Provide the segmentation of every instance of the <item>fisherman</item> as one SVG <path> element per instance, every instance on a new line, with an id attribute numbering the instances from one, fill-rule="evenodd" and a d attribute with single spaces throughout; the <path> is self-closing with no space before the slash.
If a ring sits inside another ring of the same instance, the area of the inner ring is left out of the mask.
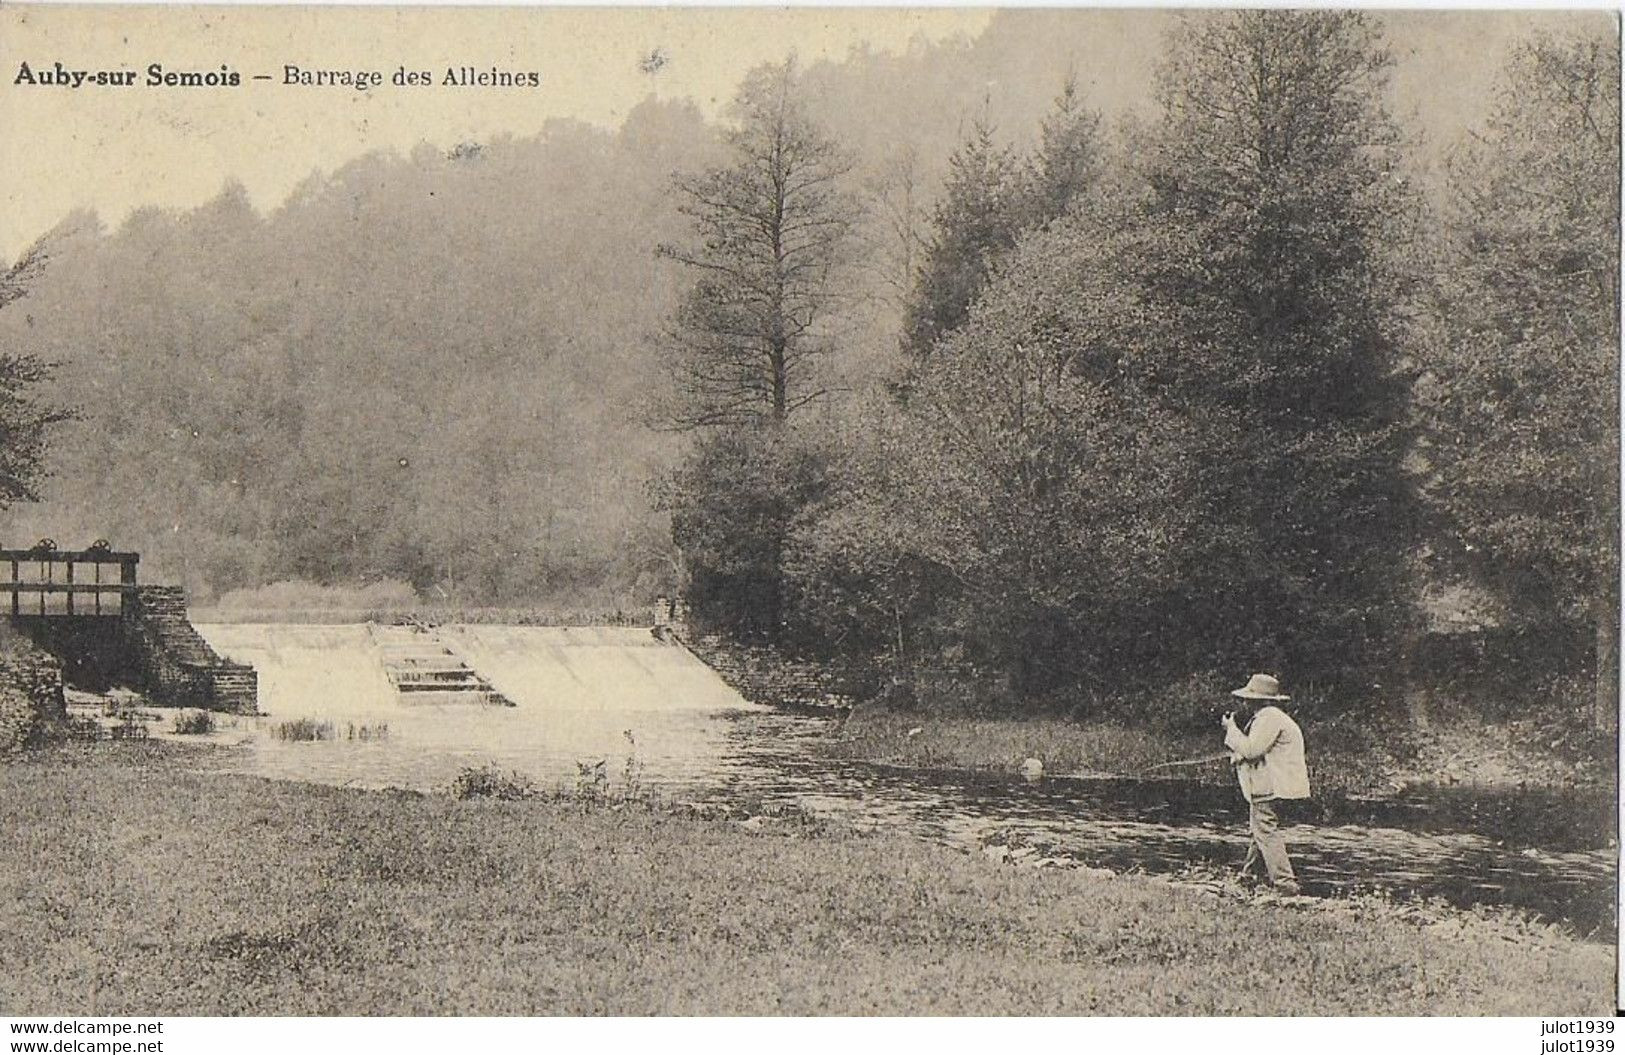
<path id="1" fill-rule="evenodd" d="M 1285 800 L 1304 800 L 1310 795 L 1302 730 L 1279 705 L 1290 702 L 1290 697 L 1281 693 L 1278 678 L 1262 673 L 1252 675 L 1245 686 L 1231 692 L 1241 702 L 1221 719 L 1225 745 L 1231 752 L 1241 790 L 1250 807 L 1249 824 L 1251 840 L 1241 875 L 1249 877 L 1260 859 L 1274 888 L 1293 896 L 1300 891 L 1279 825 L 1278 805 Z"/>

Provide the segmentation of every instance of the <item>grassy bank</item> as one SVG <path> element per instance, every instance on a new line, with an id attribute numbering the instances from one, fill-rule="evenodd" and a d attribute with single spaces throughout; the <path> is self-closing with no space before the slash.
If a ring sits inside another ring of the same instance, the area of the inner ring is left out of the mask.
<path id="1" fill-rule="evenodd" d="M 1549 743 L 1551 733 L 1535 723 L 1488 723 L 1468 715 L 1450 715 L 1422 727 L 1360 722 L 1346 717 L 1319 719 L 1314 715 L 1299 715 L 1307 740 L 1312 786 L 1327 791 L 1380 795 L 1420 784 L 1479 784 L 1487 786 L 1610 786 L 1613 779 L 1611 748 L 1588 754 Z M 1166 729 L 1101 721 L 1053 718 L 997 719 L 898 712 L 875 706 L 858 707 L 828 740 L 824 750 L 837 757 L 914 766 L 1018 772 L 1026 759 L 1038 758 L 1048 774 L 1136 774 L 1165 761 L 1207 756 L 1223 749 L 1219 730 Z M 1183 779 L 1230 784 L 1235 780 L 1227 762 L 1159 771 Z"/>
<path id="2" fill-rule="evenodd" d="M 1323 901 L 1307 906 L 1232 900 L 1139 877 L 1013 867 L 910 840 L 867 836 L 786 820 L 727 821 L 629 803 L 617 807 L 547 800 L 495 801 L 317 787 L 199 771 L 208 750 L 147 743 L 63 748 L 0 764 L 0 1007 L 33 1014 L 552 1014 L 641 1013 L 1602 1014 L 1611 1008 L 1612 949 L 1467 916 L 1430 923 Z"/>

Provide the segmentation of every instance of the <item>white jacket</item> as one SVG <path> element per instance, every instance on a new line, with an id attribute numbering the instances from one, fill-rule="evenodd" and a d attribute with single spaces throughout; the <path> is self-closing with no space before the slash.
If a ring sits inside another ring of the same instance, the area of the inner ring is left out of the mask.
<path id="1" fill-rule="evenodd" d="M 1242 792 L 1249 802 L 1276 799 L 1304 799 L 1310 796 L 1303 735 L 1298 725 L 1282 709 L 1266 705 L 1256 713 L 1246 732 L 1234 727 L 1226 731 L 1225 746 L 1231 750 Z"/>

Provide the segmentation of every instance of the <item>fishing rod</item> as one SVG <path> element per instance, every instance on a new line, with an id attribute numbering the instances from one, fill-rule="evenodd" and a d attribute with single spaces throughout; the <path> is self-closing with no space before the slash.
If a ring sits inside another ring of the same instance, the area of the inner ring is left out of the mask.
<path id="1" fill-rule="evenodd" d="M 1141 775 L 1161 769 L 1199 765 L 1222 760 L 1228 760 L 1231 756 L 1231 752 L 1227 750 L 1209 755 L 1160 763 L 1144 767 L 1137 771 L 1135 775 Z"/>
<path id="2" fill-rule="evenodd" d="M 1074 776 L 1128 780 L 1136 779 L 1155 771 L 1169 768 L 1195 766 L 1231 758 L 1231 752 L 1227 750 L 1208 755 L 1159 763 L 1126 772 L 1094 771 L 1072 774 Z"/>

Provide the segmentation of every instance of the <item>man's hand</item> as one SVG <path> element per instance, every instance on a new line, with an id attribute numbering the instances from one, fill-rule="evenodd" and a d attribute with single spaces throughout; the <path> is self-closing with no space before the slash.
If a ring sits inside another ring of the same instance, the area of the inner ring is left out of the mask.
<path id="1" fill-rule="evenodd" d="M 1236 728 L 1235 717 L 1235 712 L 1226 712 L 1221 719 L 1221 725 L 1227 732 L 1231 729 Z"/>

